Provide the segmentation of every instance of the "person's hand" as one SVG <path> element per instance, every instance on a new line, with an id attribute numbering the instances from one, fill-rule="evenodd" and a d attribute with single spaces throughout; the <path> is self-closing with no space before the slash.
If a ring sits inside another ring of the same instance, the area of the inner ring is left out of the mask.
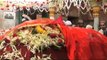
<path id="1" fill-rule="evenodd" d="M 22 17 L 28 18 L 29 16 L 25 14 L 23 14 Z"/>
<path id="2" fill-rule="evenodd" d="M 28 20 L 32 20 L 28 15 L 24 14 L 21 16 L 28 19 Z"/>

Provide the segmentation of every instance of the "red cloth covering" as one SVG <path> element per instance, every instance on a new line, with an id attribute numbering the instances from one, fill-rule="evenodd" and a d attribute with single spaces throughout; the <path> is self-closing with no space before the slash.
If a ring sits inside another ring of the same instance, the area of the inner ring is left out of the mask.
<path id="1" fill-rule="evenodd" d="M 42 18 L 34 20 L 31 21 L 27 21 L 23 23 L 18 25 L 11 30 L 5 33 L 4 35 L 0 36 L 0 40 L 2 40 L 11 32 L 13 32 L 18 29 L 22 27 L 35 25 L 38 24 L 45 24 L 46 25 L 54 23 L 56 24 L 55 21 L 47 18 Z M 68 60 L 66 49 L 64 46 L 61 50 L 47 49 L 46 51 L 42 52 L 46 54 L 51 54 L 51 56 L 52 60 L 64 60 L 62 59 L 67 60 Z M 17 46 L 16 44 L 17 49 L 21 51 L 21 53 L 24 58 L 24 60 L 30 60 L 30 59 L 33 55 L 27 48 L 27 47 L 22 44 L 18 44 Z M 11 47 L 6 47 L 6 52 L 7 51 L 12 51 Z M 1 50 L 0 50 L 0 55 L 4 54 L 2 53 L 5 52 L 5 51 Z M 37 54 L 41 56 L 42 53 L 36 53 Z M 53 21 L 54 21 L 54 22 L 53 23 Z M 56 20 L 56 22 L 57 22 L 57 21 Z"/>
<path id="2" fill-rule="evenodd" d="M 72 27 L 66 26 L 61 23 L 61 16 L 58 20 L 58 22 L 57 22 L 60 26 L 65 38 L 65 42 L 67 50 L 68 56 L 70 60 L 107 60 L 107 38 L 103 35 L 98 32 L 91 29 L 88 29 L 76 27 Z"/>
<path id="3" fill-rule="evenodd" d="M 107 38 L 103 35 L 98 32 L 91 29 L 88 29 L 76 27 L 72 27 L 64 25 L 64 23 L 62 21 L 62 17 L 59 17 L 57 20 L 53 21 L 49 19 L 46 20 L 48 21 L 42 21 L 47 19 L 43 19 L 39 21 L 31 21 L 25 22 L 19 25 L 14 28 L 13 27 L 13 31 L 18 28 L 23 26 L 37 24 L 59 24 L 59 26 L 64 36 L 65 40 L 66 48 L 67 48 L 67 52 L 69 59 L 70 60 L 107 60 Z M 29 59 L 31 55 L 31 54 L 28 50 L 27 57 L 25 57 L 25 60 L 29 60 Z M 21 48 L 22 52 L 22 55 L 25 55 L 25 52 L 23 51 L 27 51 L 26 48 Z M 0 38 L 1 41 L 8 33 L 8 32 L 2 36 L 0 36 L 1 40 Z"/>

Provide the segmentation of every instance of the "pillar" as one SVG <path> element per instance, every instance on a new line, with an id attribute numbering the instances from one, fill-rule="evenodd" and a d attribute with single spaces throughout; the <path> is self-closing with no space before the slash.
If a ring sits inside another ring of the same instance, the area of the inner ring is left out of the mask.
<path id="1" fill-rule="evenodd" d="M 54 21 L 55 17 L 55 8 L 54 7 L 50 7 L 49 10 L 49 15 L 50 19 L 53 19 Z"/>
<path id="2" fill-rule="evenodd" d="M 94 20 L 94 30 L 98 31 L 99 29 L 99 17 L 100 7 L 99 6 L 95 6 L 92 8 Z"/>

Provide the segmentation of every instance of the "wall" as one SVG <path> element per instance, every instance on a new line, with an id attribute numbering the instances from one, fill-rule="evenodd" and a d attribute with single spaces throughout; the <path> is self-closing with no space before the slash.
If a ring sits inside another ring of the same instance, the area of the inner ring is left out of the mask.
<path id="1" fill-rule="evenodd" d="M 16 22 L 16 13 L 15 12 L 7 11 L 0 10 L 0 21 L 1 19 L 0 25 L 0 29 L 8 29 L 15 26 Z M 6 16 L 8 14 L 12 14 L 13 18 L 8 18 L 7 16 L 7 18 L 3 16 Z"/>

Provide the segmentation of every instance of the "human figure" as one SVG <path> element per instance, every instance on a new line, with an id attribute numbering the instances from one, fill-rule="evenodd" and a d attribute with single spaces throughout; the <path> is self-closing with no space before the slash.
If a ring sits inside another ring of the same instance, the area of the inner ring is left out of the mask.
<path id="1" fill-rule="evenodd" d="M 79 19 L 81 20 L 78 20 L 78 22 L 77 26 L 80 27 L 84 27 L 84 25 L 83 20 Z"/>
<path id="2" fill-rule="evenodd" d="M 107 36 L 107 28 L 105 28 L 104 33 L 105 36 Z"/>
<path id="3" fill-rule="evenodd" d="M 100 21 L 99 25 L 100 24 L 99 28 L 100 26 L 99 32 L 106 36 L 106 30 L 107 32 L 106 28 L 105 21 Z"/>

